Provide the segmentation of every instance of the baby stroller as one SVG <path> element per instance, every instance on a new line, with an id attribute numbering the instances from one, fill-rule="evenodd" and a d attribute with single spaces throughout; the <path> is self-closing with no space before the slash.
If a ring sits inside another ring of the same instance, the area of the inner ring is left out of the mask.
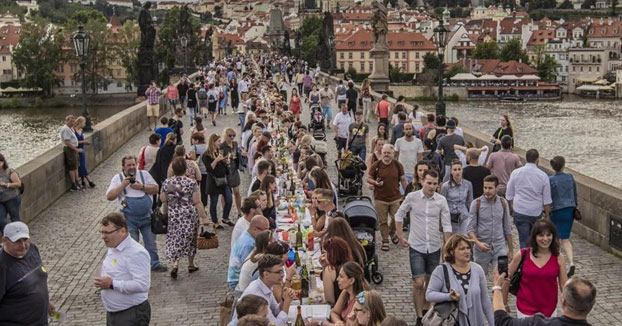
<path id="1" fill-rule="evenodd" d="M 346 199 L 343 212 L 351 227 L 355 235 L 364 248 L 366 253 L 367 259 L 366 263 L 364 267 L 366 279 L 371 281 L 376 284 L 382 283 L 383 279 L 383 275 L 378 270 L 378 257 L 375 251 L 375 244 L 377 225 L 377 215 L 371 200 L 369 197 L 359 196 L 353 196 Z"/>
<path id="2" fill-rule="evenodd" d="M 310 108 L 311 114 L 309 128 L 309 132 L 313 133 L 317 130 L 325 131 L 324 115 L 323 115 L 321 107 L 318 105 L 312 105 Z"/>
<path id="3" fill-rule="evenodd" d="M 366 168 L 365 162 L 357 155 L 353 155 L 351 152 L 347 151 L 337 160 L 335 162 L 338 173 L 338 182 L 337 184 L 339 196 L 359 196 L 362 194 L 363 178 Z"/>

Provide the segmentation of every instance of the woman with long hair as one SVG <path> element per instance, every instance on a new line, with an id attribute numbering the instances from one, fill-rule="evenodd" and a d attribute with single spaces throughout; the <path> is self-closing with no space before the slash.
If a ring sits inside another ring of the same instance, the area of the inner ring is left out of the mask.
<path id="1" fill-rule="evenodd" d="M 363 291 L 358 294 L 356 302 L 353 309 L 348 317 L 348 326 L 381 326 L 386 317 L 386 312 L 380 293 L 374 290 Z"/>
<path id="2" fill-rule="evenodd" d="M 339 296 L 336 303 L 331 312 L 330 317 L 332 325 L 340 325 L 337 323 L 345 323 L 349 314 L 352 310 L 356 301 L 356 295 L 365 290 L 370 290 L 369 283 L 365 280 L 363 268 L 358 264 L 354 262 L 348 262 L 343 264 L 339 272 L 338 279 L 338 285 L 342 292 Z"/>
<path id="3" fill-rule="evenodd" d="M 236 140 L 236 132 L 231 128 L 225 128 L 222 137 L 224 141 L 221 146 L 221 150 L 225 156 L 229 156 L 230 160 L 228 179 L 229 186 L 232 189 L 237 210 L 237 215 L 238 217 L 242 216 L 241 205 L 241 196 L 239 187 L 241 183 L 239 171 L 241 165 L 240 161 L 241 155 L 241 151 Z"/>
<path id="4" fill-rule="evenodd" d="M 551 208 L 550 220 L 556 227 L 559 233 L 559 237 L 566 253 L 569 263 L 568 277 L 574 275 L 575 268 L 573 250 L 572 245 L 569 239 L 573 224 L 574 218 L 574 212 L 578 204 L 577 195 L 576 184 L 572 175 L 567 173 L 563 172 L 565 165 L 565 159 L 559 155 L 550 160 L 551 166 L 556 173 L 549 177 L 550 182 L 552 203 Z"/>
<path id="5" fill-rule="evenodd" d="M 472 245 L 470 240 L 463 234 L 453 234 L 446 242 L 443 248 L 444 263 L 436 267 L 431 276 L 426 292 L 426 301 L 433 303 L 452 301 L 458 301 L 458 320 L 460 325 L 494 326 L 494 320 L 493 311 L 486 283 L 486 276 L 482 267 L 471 261 Z M 447 290 L 445 277 L 447 271 L 450 291 Z"/>
<path id="6" fill-rule="evenodd" d="M 291 92 L 291 96 L 289 104 L 289 111 L 294 115 L 296 122 L 300 119 L 299 117 L 302 110 L 301 109 L 301 100 L 296 89 L 297 88 L 292 88 Z"/>
<path id="7" fill-rule="evenodd" d="M 20 216 L 21 195 L 19 189 L 21 186 L 21 181 L 18 173 L 14 169 L 10 168 L 5 156 L 0 153 L 0 230 L 4 230 L 4 228 L 7 224 L 7 214 L 11 216 L 11 222 L 21 221 Z"/>
<path id="8" fill-rule="evenodd" d="M 450 180 L 442 184 L 441 189 L 441 194 L 446 198 L 450 213 L 452 226 L 452 233 L 455 234 L 457 233 L 466 234 L 466 229 L 469 218 L 469 209 L 473 200 L 473 190 L 471 182 L 463 178 L 462 163 L 456 159 L 451 162 L 450 169 Z"/>
<path id="9" fill-rule="evenodd" d="M 79 173 L 79 177 L 81 180 L 80 185 L 82 189 L 86 189 L 87 181 L 90 188 L 94 188 L 96 184 L 92 182 L 89 177 L 88 172 L 86 165 L 86 158 L 85 145 L 89 145 L 91 143 L 87 140 L 84 140 L 83 130 L 86 125 L 86 119 L 81 116 L 75 119 L 73 130 L 78 140 L 78 148 L 84 150 L 78 154 L 79 160 L 79 167 L 78 171 Z"/>
<path id="10" fill-rule="evenodd" d="M 205 140 L 207 140 L 209 136 L 207 132 L 207 129 L 203 126 L 202 122 L 203 118 L 200 116 L 196 116 L 194 120 L 195 123 L 193 128 L 191 130 L 191 135 L 195 134 L 196 133 L 201 133 L 204 137 Z"/>
<path id="11" fill-rule="evenodd" d="M 364 122 L 369 123 L 369 117 L 370 113 L 372 110 L 372 100 L 370 82 L 368 78 L 364 79 L 361 85 L 361 90 L 363 106 L 363 116 Z"/>
<path id="12" fill-rule="evenodd" d="M 323 285 L 325 301 L 331 306 L 334 306 L 342 290 L 339 288 L 337 279 L 338 277 L 338 272 L 343 264 L 353 261 L 351 250 L 347 242 L 340 238 L 330 238 L 323 242 L 323 252 L 320 262 L 324 266 L 321 276 Z"/>
<path id="13" fill-rule="evenodd" d="M 516 297 L 517 317 L 522 318 L 540 313 L 547 317 L 554 316 L 557 307 L 558 291 L 562 291 L 567 279 L 564 256 L 560 254 L 559 240 L 555 226 L 549 219 L 540 219 L 533 225 L 527 248 L 520 249 L 514 256 L 508 267 L 508 280 L 515 272 L 524 256 L 520 286 Z M 507 292 L 504 290 L 504 302 L 508 312 L 507 299 Z"/>
<path id="14" fill-rule="evenodd" d="M 494 145 L 493 148 L 493 152 L 499 151 L 501 148 L 501 138 L 506 135 L 512 136 L 512 144 L 514 144 L 514 136 L 513 127 L 508 116 L 509 115 L 502 115 L 499 119 L 499 123 L 500 127 L 493 133 L 493 137 L 491 141 Z"/>
<path id="15" fill-rule="evenodd" d="M 313 84 L 311 90 L 311 91 L 308 96 L 307 101 L 309 104 L 309 106 L 318 106 L 320 105 L 319 100 L 320 102 L 320 97 L 317 85 Z"/>
<path id="16" fill-rule="evenodd" d="M 218 200 L 220 195 L 224 196 L 225 201 L 223 209 L 223 213 L 222 222 L 230 226 L 235 225 L 229 218 L 232 202 L 232 196 L 231 189 L 227 182 L 227 177 L 229 169 L 230 158 L 222 153 L 220 149 L 221 145 L 220 137 L 216 134 L 212 134 L 209 139 L 207 151 L 203 154 L 202 159 L 206 167 L 208 178 L 206 191 L 210 198 L 210 213 L 212 221 L 217 224 L 217 228 L 222 229 L 222 225 L 218 224 L 217 211 Z"/>
<path id="17" fill-rule="evenodd" d="M 411 192 L 417 191 L 422 189 L 423 184 L 423 175 L 427 170 L 431 168 L 428 161 L 423 160 L 417 162 L 415 166 L 415 172 L 413 180 L 407 185 L 405 191 L 405 195 Z"/>
<path id="18" fill-rule="evenodd" d="M 231 99 L 231 106 L 233 111 L 236 112 L 238 111 L 239 101 L 238 87 L 237 80 L 236 78 L 232 78 L 229 82 L 229 86 Z M 241 120 L 241 124 L 243 127 L 243 124 Z"/>
<path id="19" fill-rule="evenodd" d="M 172 161 L 171 168 L 173 175 L 163 182 L 160 199 L 163 203 L 167 203 L 168 225 L 166 243 L 166 258 L 174 264 L 170 274 L 173 279 L 177 278 L 178 267 L 180 258 L 188 256 L 188 273 L 196 272 L 199 268 L 194 263 L 194 257 L 196 253 L 196 242 L 199 216 L 203 224 L 208 224 L 208 219 L 203 205 L 200 198 L 200 190 L 197 182 L 187 176 L 187 160 L 182 156 L 178 156 Z"/>
<path id="20" fill-rule="evenodd" d="M 274 195 L 278 190 L 278 185 L 275 177 L 271 175 L 267 175 L 261 182 L 260 186 L 260 190 L 264 191 L 267 195 L 267 205 L 265 209 L 262 209 L 262 215 L 269 220 L 271 229 L 276 229 L 276 208 L 277 204 L 275 200 Z"/>
<path id="21" fill-rule="evenodd" d="M 333 193 L 333 202 L 336 208 L 338 205 L 338 190 L 331 181 L 327 173 L 320 167 L 316 166 L 310 170 L 307 176 L 308 183 L 307 184 L 310 190 L 313 190 L 319 188 L 331 190 Z"/>
<path id="22" fill-rule="evenodd" d="M 378 139 L 384 139 L 385 141 L 388 140 L 388 133 L 387 126 L 383 123 L 379 123 L 377 127 L 377 134 L 373 137 L 371 138 L 370 147 L 370 152 L 374 152 L 377 146 L 377 143 Z"/>
<path id="23" fill-rule="evenodd" d="M 346 241 L 352 251 L 352 256 L 355 262 L 359 264 L 363 268 L 366 264 L 367 258 L 366 253 L 364 248 L 354 234 L 351 227 L 345 219 L 340 217 L 338 217 L 330 220 L 323 238 L 325 240 L 333 238 L 340 238 Z"/>
<path id="24" fill-rule="evenodd" d="M 372 141 L 372 149 L 370 153 L 368 156 L 366 164 L 367 168 L 367 174 L 368 176 L 371 171 L 371 166 L 376 162 L 382 159 L 382 153 L 381 151 L 387 139 L 383 138 L 379 138 L 377 139 Z"/>

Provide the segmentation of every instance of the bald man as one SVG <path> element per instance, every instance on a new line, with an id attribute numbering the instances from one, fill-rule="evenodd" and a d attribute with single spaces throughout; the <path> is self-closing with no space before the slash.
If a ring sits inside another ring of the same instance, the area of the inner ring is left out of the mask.
<path id="1" fill-rule="evenodd" d="M 245 260 L 255 246 L 255 237 L 261 232 L 269 229 L 269 223 L 268 219 L 261 215 L 255 215 L 250 221 L 248 229 L 242 232 L 242 233 L 236 241 L 231 250 L 229 261 L 227 281 L 232 290 L 235 289 L 239 280 L 239 276 L 241 268 Z"/>

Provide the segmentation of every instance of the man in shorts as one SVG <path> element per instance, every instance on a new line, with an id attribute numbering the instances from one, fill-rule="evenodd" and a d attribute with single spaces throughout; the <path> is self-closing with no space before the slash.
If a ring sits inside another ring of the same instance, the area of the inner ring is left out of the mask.
<path id="1" fill-rule="evenodd" d="M 153 129 L 157 128 L 157 118 L 159 114 L 159 99 L 161 94 L 161 90 L 157 87 L 155 81 L 151 81 L 150 87 L 145 91 L 145 95 L 147 98 L 148 103 L 147 104 L 147 110 L 148 130 L 151 131 L 151 122 L 153 119 Z"/>
<path id="2" fill-rule="evenodd" d="M 417 318 L 417 325 L 421 325 L 421 320 L 429 306 L 424 297 L 431 274 L 440 261 L 441 255 L 442 235 L 446 242 L 452 234 L 452 229 L 448 205 L 445 197 L 436 192 L 439 181 L 439 173 L 431 169 L 425 172 L 423 176 L 423 185 L 422 189 L 408 194 L 395 215 L 396 233 L 403 247 L 409 248 L 410 263 L 413 282 L 413 296 Z M 403 237 L 402 230 L 404 218 L 410 218 L 410 225 L 419 227 L 411 227 L 408 240 Z M 439 228 L 440 224 L 442 228 L 442 234 Z"/>
<path id="3" fill-rule="evenodd" d="M 65 120 L 65 125 L 62 126 L 60 130 L 60 136 L 63 146 L 63 150 L 65 161 L 65 165 L 71 181 L 71 186 L 70 191 L 75 191 L 81 189 L 78 183 L 78 153 L 83 152 L 83 149 L 78 148 L 78 140 L 72 128 L 76 118 L 72 115 L 68 115 Z"/>

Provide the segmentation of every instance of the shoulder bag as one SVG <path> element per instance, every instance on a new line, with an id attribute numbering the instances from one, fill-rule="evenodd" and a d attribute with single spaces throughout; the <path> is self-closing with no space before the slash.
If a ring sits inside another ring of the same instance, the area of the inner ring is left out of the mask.
<path id="1" fill-rule="evenodd" d="M 527 252 L 527 250 L 523 249 L 521 249 L 521 259 L 516 271 L 514 273 L 511 278 L 510 282 L 509 291 L 510 293 L 516 296 L 518 292 L 520 287 L 520 283 L 522 274 L 522 270 L 526 256 Z"/>
<path id="2" fill-rule="evenodd" d="M 167 209 L 168 209 L 167 205 L 162 203 L 158 200 L 157 206 L 151 216 L 151 229 L 154 234 L 167 234 L 168 226 L 168 218 Z"/>
<path id="3" fill-rule="evenodd" d="M 449 300 L 449 301 L 433 303 L 432 306 L 425 315 L 422 320 L 422 326 L 452 326 L 457 325 L 459 312 L 458 305 L 459 305 L 458 301 Z M 445 282 L 445 286 L 449 294 L 450 291 L 448 269 L 446 264 L 442 264 Z"/>

